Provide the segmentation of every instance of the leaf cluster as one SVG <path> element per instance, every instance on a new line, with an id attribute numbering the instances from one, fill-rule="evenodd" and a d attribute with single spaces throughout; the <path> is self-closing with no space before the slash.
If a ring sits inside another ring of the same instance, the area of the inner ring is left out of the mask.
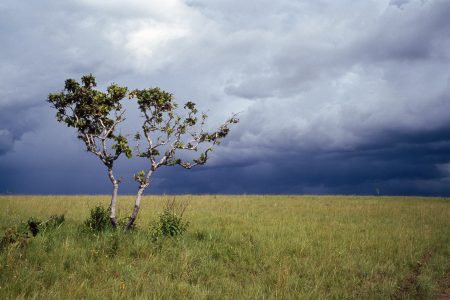
<path id="1" fill-rule="evenodd" d="M 128 88 L 113 84 L 108 87 L 106 92 L 96 90 L 96 81 L 94 75 L 90 74 L 82 77 L 80 83 L 73 79 L 66 80 L 64 90 L 58 93 L 50 93 L 47 100 L 56 110 L 56 120 L 78 130 L 78 138 L 84 141 L 88 150 L 100 157 L 104 164 L 109 165 L 123 153 L 129 158 L 133 155 L 127 140 L 124 136 L 115 133 L 117 125 L 124 120 L 123 116 L 124 110 L 121 102 L 126 96 L 128 92 Z M 106 143 L 107 139 L 115 142 L 112 146 L 113 153 L 109 153 Z"/>
<path id="2" fill-rule="evenodd" d="M 101 134 L 103 127 L 103 123 L 106 127 L 114 122 L 108 115 L 113 111 L 119 111 L 123 108 L 120 100 L 124 98 L 127 92 L 127 88 L 114 84 L 109 87 L 107 93 L 102 92 L 94 89 L 96 85 L 95 77 L 91 74 L 82 77 L 81 84 L 73 79 L 69 79 L 65 81 L 65 90 L 59 93 L 53 93 L 49 95 L 48 100 L 57 111 L 56 117 L 58 121 L 66 123 L 67 126 L 77 128 L 80 132 L 84 132 L 94 134 Z"/>
<path id="3" fill-rule="evenodd" d="M 148 184 L 148 180 L 152 173 L 161 166 L 174 166 L 178 165 L 184 168 L 190 169 L 195 166 L 205 164 L 208 159 L 208 154 L 213 150 L 213 146 L 220 144 L 221 140 L 229 134 L 231 124 L 235 124 L 239 122 L 235 114 L 223 124 L 216 131 L 208 131 L 204 130 L 204 126 L 208 117 L 207 113 L 200 113 L 197 108 L 194 102 L 188 101 L 184 104 L 182 109 L 178 109 L 178 105 L 174 101 L 173 95 L 158 88 L 150 88 L 152 89 L 135 90 L 129 93 L 129 99 L 135 98 L 144 119 L 142 127 L 142 131 L 135 134 L 134 139 L 138 143 L 137 150 L 137 155 L 151 160 L 151 167 L 146 174 L 142 171 L 134 177 L 139 184 Z M 195 158 L 188 160 L 179 155 L 184 151 L 190 151 L 198 153 Z M 146 142 L 146 147 L 141 147 L 142 141 Z"/>
<path id="4" fill-rule="evenodd" d="M 207 163 L 209 153 L 229 134 L 231 125 L 239 122 L 235 114 L 224 123 L 216 131 L 208 131 L 203 128 L 208 117 L 206 113 L 200 113 L 193 101 L 187 101 L 180 110 L 172 94 L 157 87 L 128 91 L 128 88 L 113 84 L 108 87 L 106 92 L 97 90 L 95 77 L 91 74 L 82 77 L 80 83 L 73 79 L 66 80 L 64 90 L 58 93 L 49 94 L 48 101 L 56 110 L 56 116 L 57 120 L 78 131 L 78 136 L 85 144 L 88 151 L 96 154 L 108 168 L 110 178 L 113 183 L 117 182 L 112 173 L 113 162 L 123 153 L 128 159 L 134 156 L 126 135 L 116 133 L 118 124 L 125 121 L 122 100 L 126 98 L 136 100 L 139 110 L 143 115 L 142 129 L 133 136 L 136 143 L 136 155 L 150 160 L 151 164 L 147 171 L 141 171 L 134 176 L 135 180 L 144 188 L 149 185 L 149 181 L 152 173 L 162 166 L 180 166 L 187 169 Z M 187 159 L 180 153 L 185 153 L 189 151 L 195 155 L 188 155 L 192 159 Z M 108 142 L 112 144 L 108 148 Z"/>

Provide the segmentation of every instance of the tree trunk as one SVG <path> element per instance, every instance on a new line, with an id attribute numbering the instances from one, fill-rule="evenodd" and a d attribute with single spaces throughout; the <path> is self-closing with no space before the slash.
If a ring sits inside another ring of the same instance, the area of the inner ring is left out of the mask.
<path id="1" fill-rule="evenodd" d="M 116 212 L 117 197 L 119 185 L 118 181 L 114 178 L 112 170 L 112 168 L 108 168 L 108 174 L 113 185 L 113 189 L 111 201 L 110 206 L 110 220 L 112 225 L 114 229 L 117 227 Z"/>
<path id="2" fill-rule="evenodd" d="M 144 186 L 140 186 L 140 187 L 137 194 L 133 211 L 129 219 L 125 228 L 125 231 L 127 231 L 131 229 L 136 219 L 140 208 L 140 204 L 143 192 L 148 185 L 142 185 Z"/>

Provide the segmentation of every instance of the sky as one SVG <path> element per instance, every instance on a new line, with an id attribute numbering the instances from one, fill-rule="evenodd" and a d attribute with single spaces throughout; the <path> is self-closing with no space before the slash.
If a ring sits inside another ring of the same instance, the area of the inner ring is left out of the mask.
<path id="1" fill-rule="evenodd" d="M 154 175 L 147 194 L 314 194 L 401 195 L 450 196 L 450 10 L 450 0 L 281 0 L 277 1 L 259 0 L 173 0 L 159 1 L 137 0 L 65 0 L 20 1 L 2 0 L 0 4 L 0 194 L 109 194 L 111 189 L 104 165 L 76 138 L 76 131 L 57 122 L 54 111 L 46 101 L 48 93 L 61 91 L 67 78 L 80 79 L 83 74 L 95 74 L 100 90 L 115 82 L 133 88 L 159 87 L 172 93 L 178 103 L 192 100 L 210 115 L 209 124 L 217 126 L 233 113 L 239 112 L 240 123 L 232 128 L 230 135 L 213 153 L 208 164 L 197 169 L 161 168 Z M 116 176 L 122 179 L 121 194 L 134 194 L 138 189 L 131 175 L 147 166 L 145 161 L 120 159 L 116 166 Z M 138 125 L 141 120 L 138 114 L 130 115 L 124 129 Z"/>

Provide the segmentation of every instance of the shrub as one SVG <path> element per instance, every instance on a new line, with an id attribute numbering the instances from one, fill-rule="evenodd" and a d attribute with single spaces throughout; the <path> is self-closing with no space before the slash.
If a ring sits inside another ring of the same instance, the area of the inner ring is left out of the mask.
<path id="1" fill-rule="evenodd" d="M 93 231 L 98 232 L 102 232 L 108 229 L 112 228 L 110 221 L 108 210 L 102 206 L 98 205 L 90 210 L 90 214 L 88 218 L 85 220 L 84 224 Z"/>
<path id="2" fill-rule="evenodd" d="M 27 244 L 29 236 L 26 232 L 21 231 L 14 227 L 10 227 L 12 228 L 7 228 L 2 237 L 0 240 L 0 251 L 7 248 L 9 245 L 18 243 L 17 244 L 21 247 L 22 247 Z"/>
<path id="3" fill-rule="evenodd" d="M 39 226 L 41 222 L 42 221 L 33 218 L 29 218 L 27 222 L 29 231 L 31 232 L 33 236 L 36 236 L 39 232 L 40 231 Z"/>
<path id="4" fill-rule="evenodd" d="M 183 221 L 183 215 L 188 205 L 188 202 L 176 202 L 174 197 L 173 199 L 167 201 L 163 210 L 162 214 L 160 214 L 157 222 L 152 225 L 152 239 L 157 240 L 163 237 L 170 237 L 181 236 L 186 231 L 188 226 L 188 222 Z"/>
<path id="5" fill-rule="evenodd" d="M 3 235 L 0 239 L 0 251 L 6 248 L 10 245 L 16 244 L 22 248 L 29 242 L 30 234 L 34 237 L 39 233 L 47 229 L 56 228 L 62 225 L 65 220 L 64 214 L 60 215 L 54 215 L 50 216 L 48 220 L 42 222 L 36 218 L 30 217 L 25 224 L 25 222 L 20 223 L 18 226 L 14 227 L 7 228 Z"/>
<path id="6" fill-rule="evenodd" d="M 28 230 L 33 234 L 31 235 L 36 236 L 40 231 L 53 228 L 56 228 L 60 226 L 64 223 L 65 219 L 65 218 L 64 214 L 60 215 L 52 215 L 45 221 L 41 221 L 37 219 L 33 218 L 29 218 L 27 222 L 28 228 Z"/>

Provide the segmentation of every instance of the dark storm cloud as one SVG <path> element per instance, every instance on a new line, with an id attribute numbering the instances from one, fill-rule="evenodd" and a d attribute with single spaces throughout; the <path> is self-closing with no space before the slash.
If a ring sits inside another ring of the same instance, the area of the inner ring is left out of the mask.
<path id="1" fill-rule="evenodd" d="M 396 133 L 395 142 L 386 140 L 370 147 L 366 146 L 348 151 L 325 151 L 321 152 L 301 151 L 287 154 L 281 151 L 272 155 L 262 155 L 250 165 L 235 167 L 231 164 L 211 169 L 207 171 L 197 171 L 194 176 L 180 173 L 172 175 L 187 183 L 183 185 L 170 188 L 170 182 L 164 183 L 160 188 L 170 191 L 197 193 L 201 192 L 268 193 L 291 194 L 295 193 L 332 194 L 379 194 L 398 195 L 407 194 L 435 195 L 450 194 L 449 168 L 443 169 L 436 167 L 449 162 L 450 142 L 450 125 L 431 132 L 405 133 Z"/>
<path id="2" fill-rule="evenodd" d="M 13 148 L 14 142 L 20 139 L 24 133 L 28 132 L 39 125 L 39 108 L 35 105 L 22 103 L 16 105 L 12 104 L 1 108 L 0 113 L 0 155 L 5 154 Z"/>
<path id="3" fill-rule="evenodd" d="M 51 110 L 44 101 L 48 93 L 61 90 L 65 78 L 79 78 L 85 73 L 94 72 L 102 89 L 111 82 L 137 87 L 160 86 L 173 92 L 179 102 L 192 98 L 201 108 L 210 109 L 211 123 L 217 125 L 232 112 L 240 112 L 241 122 L 232 132 L 228 140 L 214 153 L 209 166 L 189 172 L 173 168 L 156 173 L 151 193 L 278 193 L 407 194 L 450 195 L 450 172 L 448 112 L 450 108 L 450 18 L 450 3 L 444 0 L 298 1 L 237 1 L 211 0 L 150 2 L 142 0 L 122 1 L 50 1 L 3 1 L 0 5 L 0 34 L 3 43 L 0 60 L 0 192 L 33 193 L 109 193 L 109 185 L 101 165 L 76 138 L 74 131 L 57 124 Z M 139 161 L 127 162 L 119 162 L 117 173 L 124 178 L 121 192 L 130 193 L 135 191 L 132 174 L 143 167 Z M 138 115 L 128 117 L 125 131 L 140 125 Z"/>

